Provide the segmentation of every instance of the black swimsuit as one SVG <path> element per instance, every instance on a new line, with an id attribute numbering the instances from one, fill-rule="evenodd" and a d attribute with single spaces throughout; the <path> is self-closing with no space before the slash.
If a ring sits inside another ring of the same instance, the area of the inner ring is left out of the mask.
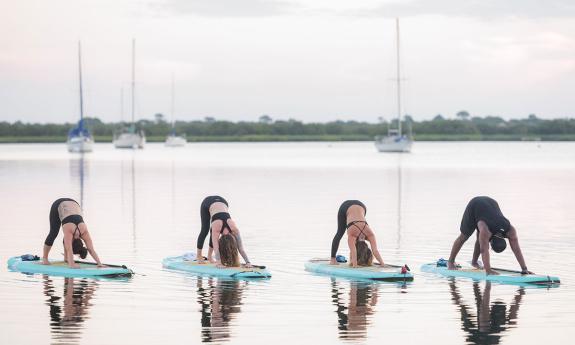
<path id="1" fill-rule="evenodd" d="M 71 215 L 65 218 L 61 222 L 59 217 L 58 208 L 61 203 L 65 201 L 72 201 L 78 203 L 74 200 L 69 198 L 60 198 L 55 201 L 52 205 L 50 211 L 49 217 L 50 225 L 50 230 L 48 235 L 45 241 L 45 245 L 52 246 L 59 232 L 61 226 L 68 223 L 73 223 L 76 225 L 76 229 L 79 231 L 78 225 L 84 221 L 81 215 Z"/>
<path id="2" fill-rule="evenodd" d="M 212 204 L 217 202 L 221 202 L 228 206 L 228 202 L 221 196 L 208 196 L 202 201 L 200 209 L 201 223 L 201 230 L 197 240 L 197 249 L 203 249 L 203 245 L 205 241 L 206 236 L 210 233 L 211 227 L 211 223 L 219 213 L 214 214 L 214 215 L 210 220 L 210 214 L 209 209 Z M 210 235 L 209 245 L 211 249 L 213 247 L 212 240 Z M 227 227 L 227 222 L 226 220 L 230 218 L 228 213 L 226 213 L 228 216 L 225 220 L 223 219 L 222 219 Z"/>
<path id="3" fill-rule="evenodd" d="M 357 200 L 347 200 L 343 202 L 338 211 L 337 217 L 338 225 L 337 231 L 332 241 L 331 252 L 331 258 L 335 258 L 336 256 L 340 241 L 347 229 L 351 226 L 356 226 L 363 234 L 363 229 L 367 226 L 367 222 L 361 221 L 356 221 L 346 224 L 347 220 L 347 211 L 351 206 L 356 205 L 361 206 L 364 210 L 364 215 L 366 212 L 366 207 L 361 201 Z M 361 222 L 365 223 L 364 228 L 360 228 L 355 224 Z"/>

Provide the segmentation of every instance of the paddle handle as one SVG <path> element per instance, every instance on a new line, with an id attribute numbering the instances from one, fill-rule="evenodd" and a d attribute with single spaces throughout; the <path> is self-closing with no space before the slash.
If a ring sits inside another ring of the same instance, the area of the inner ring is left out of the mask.
<path id="1" fill-rule="evenodd" d="M 103 264 L 102 265 L 110 267 L 122 268 L 127 269 L 127 266 L 123 265 L 104 264 Z M 97 265 L 97 263 L 82 261 L 74 261 L 79 264 Z"/>

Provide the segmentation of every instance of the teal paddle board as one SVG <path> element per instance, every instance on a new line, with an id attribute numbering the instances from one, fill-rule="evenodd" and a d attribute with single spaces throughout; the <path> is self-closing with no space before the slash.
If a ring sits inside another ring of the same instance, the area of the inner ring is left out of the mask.
<path id="1" fill-rule="evenodd" d="M 523 275 L 518 271 L 494 268 L 500 275 L 487 275 L 483 269 L 478 269 L 471 266 L 467 267 L 461 267 L 456 270 L 450 270 L 445 266 L 434 263 L 421 265 L 421 271 L 425 272 L 434 273 L 449 277 L 458 277 L 471 278 L 475 280 L 483 280 L 508 284 L 527 284 L 550 285 L 559 284 L 561 280 L 557 277 L 546 275 L 539 275 L 535 274 L 529 275 Z"/>
<path id="2" fill-rule="evenodd" d="M 166 257 L 162 262 L 164 268 L 188 272 L 203 275 L 207 275 L 219 277 L 236 278 L 271 278 L 271 273 L 264 268 L 266 267 L 256 266 L 249 268 L 243 266 L 239 267 L 231 267 L 219 268 L 214 264 L 207 262 L 200 264 L 197 261 L 184 256 L 176 256 L 174 257 Z"/>
<path id="3" fill-rule="evenodd" d="M 78 269 L 70 268 L 65 261 L 54 261 L 50 260 L 50 265 L 43 265 L 40 260 L 32 261 L 23 261 L 20 256 L 9 258 L 8 263 L 8 267 L 10 270 L 24 273 L 37 274 L 44 274 L 53 276 L 74 277 L 110 278 L 125 277 L 132 277 L 133 271 L 124 266 L 109 266 L 100 268 L 91 263 L 77 262 L 80 266 Z"/>
<path id="4" fill-rule="evenodd" d="M 401 282 L 406 281 L 413 281 L 413 275 L 406 269 L 401 269 L 407 266 L 383 265 L 385 266 L 374 265 L 367 267 L 360 267 L 354 268 L 350 267 L 348 263 L 339 263 L 335 265 L 331 265 L 329 259 L 311 259 L 305 263 L 305 269 L 311 272 L 334 276 L 337 276 L 351 279 L 385 281 L 397 281 Z"/>

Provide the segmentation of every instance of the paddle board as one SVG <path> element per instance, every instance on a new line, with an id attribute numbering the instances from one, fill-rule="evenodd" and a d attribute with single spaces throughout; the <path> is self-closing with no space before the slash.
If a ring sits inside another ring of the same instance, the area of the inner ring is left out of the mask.
<path id="1" fill-rule="evenodd" d="M 560 279 L 554 276 L 533 274 L 534 275 L 522 275 L 520 272 L 511 270 L 494 268 L 500 275 L 487 275 L 483 269 L 478 269 L 471 266 L 467 267 L 461 267 L 456 270 L 450 270 L 444 265 L 438 265 L 438 263 L 429 263 L 421 266 L 421 271 L 425 272 L 434 273 L 449 277 L 460 277 L 471 278 L 477 280 L 483 280 L 511 284 L 530 284 L 551 285 L 560 283 Z"/>
<path id="2" fill-rule="evenodd" d="M 177 256 L 173 257 L 168 257 L 163 259 L 162 263 L 165 268 L 199 274 L 219 277 L 238 278 L 271 278 L 271 273 L 264 268 L 254 266 L 250 268 L 244 267 L 232 267 L 218 268 L 215 264 L 205 261 L 201 264 L 194 260 L 185 256 Z"/>
<path id="3" fill-rule="evenodd" d="M 338 263 L 335 265 L 331 265 L 329 259 L 311 259 L 305 263 L 305 269 L 311 272 L 354 279 L 385 281 L 411 281 L 414 279 L 412 274 L 407 269 L 401 269 L 405 266 L 385 265 L 385 266 L 374 265 L 367 267 L 360 267 L 354 268 L 350 267 L 348 263 Z"/>
<path id="4" fill-rule="evenodd" d="M 74 277 L 91 277 L 96 278 L 100 277 L 105 278 L 127 277 L 131 277 L 134 272 L 125 266 L 109 267 L 110 266 L 99 268 L 95 264 L 87 263 L 77 263 L 81 266 L 78 269 L 70 268 L 65 261 L 54 261 L 50 260 L 50 265 L 43 265 L 40 260 L 30 261 L 25 261 L 19 256 L 8 259 L 8 267 L 10 270 L 24 273 L 39 274 L 44 274 L 53 276 Z"/>

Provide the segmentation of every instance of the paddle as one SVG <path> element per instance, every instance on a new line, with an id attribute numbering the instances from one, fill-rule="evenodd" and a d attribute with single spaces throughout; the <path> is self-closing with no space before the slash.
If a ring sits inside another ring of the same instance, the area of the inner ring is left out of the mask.
<path id="1" fill-rule="evenodd" d="M 383 267 L 386 267 L 401 268 L 405 267 L 407 270 L 408 271 L 410 271 L 410 269 L 408 265 L 402 265 L 404 266 L 396 265 L 388 264 L 384 264 Z M 374 265 L 377 265 L 382 266 L 379 263 L 375 263 Z"/>
<path id="2" fill-rule="evenodd" d="M 524 275 L 528 275 L 530 273 L 525 273 L 521 271 L 507 269 L 492 267 L 493 270 L 502 271 L 504 272 L 517 273 Z"/>
<path id="3" fill-rule="evenodd" d="M 128 269 L 127 266 L 123 265 L 118 265 L 106 264 L 102 264 L 102 265 L 110 267 L 121 268 Z M 82 264 L 93 265 L 97 265 L 97 263 L 82 261 L 75 261 L 75 263 Z"/>

